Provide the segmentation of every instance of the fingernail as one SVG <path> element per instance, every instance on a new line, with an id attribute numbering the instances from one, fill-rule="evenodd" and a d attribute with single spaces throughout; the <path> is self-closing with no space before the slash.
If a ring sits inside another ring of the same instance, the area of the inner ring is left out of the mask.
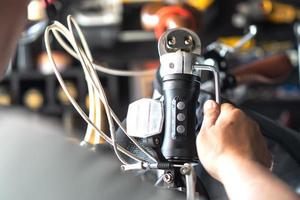
<path id="1" fill-rule="evenodd" d="M 204 109 L 203 107 L 204 111 L 205 112 L 208 110 L 212 109 L 216 107 L 216 103 L 212 100 L 207 100 L 204 105 Z"/>

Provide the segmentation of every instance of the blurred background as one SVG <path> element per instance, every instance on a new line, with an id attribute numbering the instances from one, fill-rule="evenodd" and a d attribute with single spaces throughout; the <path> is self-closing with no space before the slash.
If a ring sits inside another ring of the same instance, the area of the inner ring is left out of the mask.
<path id="1" fill-rule="evenodd" d="M 226 70 L 231 70 L 235 68 L 242 68 L 256 61 L 261 61 L 273 55 L 286 54 L 291 65 L 285 68 L 272 65 L 263 72 L 263 76 L 251 81 L 244 81 L 233 89 L 230 89 L 231 95 L 229 99 L 239 104 L 244 104 L 291 128 L 299 131 L 299 102 L 298 43 L 299 36 L 295 28 L 300 17 L 299 2 L 294 0 L 285 1 L 255 0 L 244 1 L 210 0 L 181 1 L 177 0 L 156 1 L 126 0 L 121 1 L 91 0 L 80 1 L 54 0 L 50 2 L 56 7 L 55 19 L 65 24 L 67 15 L 72 14 L 81 26 L 87 39 L 96 62 L 117 69 L 156 69 L 159 65 L 157 47 L 157 39 L 165 29 L 176 27 L 185 27 L 195 30 L 200 36 L 203 48 L 216 41 L 232 46 L 246 33 L 249 25 L 257 25 L 257 35 L 235 53 L 226 57 Z M 12 60 L 5 77 L 0 83 L 0 104 L 4 107 L 23 107 L 31 112 L 35 112 L 45 116 L 52 116 L 61 120 L 66 129 L 66 133 L 74 134 L 73 129 L 85 130 L 85 126 L 79 119 L 60 87 L 54 75 L 46 54 L 43 42 L 43 31 L 50 20 L 46 17 L 45 5 L 44 1 L 32 0 L 28 6 L 28 21 L 18 45 L 16 53 Z M 141 97 L 148 97 L 152 95 L 152 77 L 125 78 L 99 73 L 99 77 L 103 83 L 112 107 L 121 119 L 125 117 L 129 103 Z M 55 58 L 71 93 L 78 101 L 81 106 L 87 109 L 88 96 L 84 76 L 78 62 L 65 52 L 53 40 L 52 45 L 55 50 Z M 80 134 L 75 137 L 84 137 Z M 269 75 L 272 71 L 276 74 Z"/>
<path id="2" fill-rule="evenodd" d="M 32 129 L 38 132 L 42 132 L 46 129 L 33 127 L 47 127 L 47 132 L 57 132 L 73 144 L 79 144 L 84 138 L 86 125 L 70 104 L 59 85 L 48 60 L 43 39 L 43 34 L 46 26 L 54 19 L 65 24 L 67 15 L 72 14 L 83 30 L 96 62 L 113 69 L 136 70 L 155 69 L 159 67 L 159 58 L 157 48 L 157 40 L 164 31 L 170 28 L 185 27 L 193 30 L 200 36 L 205 59 L 212 58 L 218 66 L 223 75 L 222 96 L 239 105 L 244 106 L 263 114 L 283 125 L 299 132 L 300 128 L 300 68 L 299 64 L 300 36 L 300 24 L 300 2 L 296 0 L 157 0 L 150 1 L 136 0 L 54 0 L 48 1 L 55 9 L 48 18 L 45 10 L 47 6 L 43 0 L 31 0 L 28 6 L 27 24 L 18 43 L 16 53 L 12 58 L 4 79 L 0 83 L 0 105 L 4 113 L 9 113 L 10 119 L 15 120 L 11 126 L 20 123 L 24 125 L 6 131 L 28 132 Z M 152 82 L 155 76 L 147 76 L 131 78 L 113 76 L 99 72 L 99 77 L 103 84 L 111 106 L 120 119 L 125 119 L 129 103 L 142 97 L 151 97 L 153 92 Z M 88 110 L 88 94 L 84 75 L 79 62 L 69 55 L 53 40 L 51 44 L 54 50 L 54 57 L 71 94 L 87 112 Z M 244 35 L 248 33 L 250 24 L 257 28 L 256 35 L 235 51 L 224 55 L 215 48 L 207 48 L 212 44 L 221 44 L 227 47 L 235 46 Z M 103 149 L 101 138 L 97 141 L 89 140 L 94 150 Z M 47 126 L 42 125 L 49 120 L 55 124 Z M 6 121 L 0 120 L 2 127 L 8 126 Z M 104 119 L 102 130 L 107 130 Z M 34 117 L 28 121 L 25 116 Z"/>

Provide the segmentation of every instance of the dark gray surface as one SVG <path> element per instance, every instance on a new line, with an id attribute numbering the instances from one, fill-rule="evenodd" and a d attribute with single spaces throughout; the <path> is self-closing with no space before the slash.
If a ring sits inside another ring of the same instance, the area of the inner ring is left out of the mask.
<path id="1" fill-rule="evenodd" d="M 157 200 L 161 199 L 166 200 L 174 200 L 185 199 L 184 194 L 176 192 L 159 189 L 146 182 L 142 182 L 140 178 L 131 174 L 127 175 L 120 172 L 120 163 L 112 153 L 107 151 L 93 152 L 77 145 L 67 138 L 63 129 L 60 123 L 50 118 L 46 118 L 33 113 L 18 109 L 0 108 L 0 200 L 95 200 L 141 200 Z M 275 160 L 274 173 L 287 183 L 295 190 L 299 192 L 300 173 L 299 166 L 279 145 L 269 140 L 270 144 L 269 147 L 273 154 Z M 199 174 L 212 199 L 217 200 L 227 199 L 225 192 L 221 184 L 212 179 L 203 169 Z"/>
<path id="2" fill-rule="evenodd" d="M 185 199 L 178 193 L 172 192 L 155 188 L 151 185 L 141 181 L 139 177 L 121 174 L 119 169 L 120 163 L 109 153 L 96 153 L 73 144 L 63 136 L 64 131 L 60 124 L 52 119 L 44 118 L 39 115 L 17 109 L 6 109 L 0 108 L 0 115 L 0 200 L 54 200 L 90 200 L 95 199 L 108 200 L 136 200 L 141 199 L 145 200 L 170 199 Z"/>

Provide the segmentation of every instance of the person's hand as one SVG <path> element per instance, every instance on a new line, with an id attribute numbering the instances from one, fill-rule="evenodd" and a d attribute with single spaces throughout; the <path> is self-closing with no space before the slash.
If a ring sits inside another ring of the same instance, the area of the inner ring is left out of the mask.
<path id="1" fill-rule="evenodd" d="M 206 170 L 215 178 L 220 181 L 220 168 L 229 163 L 234 163 L 238 165 L 239 162 L 243 160 L 249 160 L 257 162 L 266 167 L 270 167 L 271 163 L 271 157 L 259 128 L 258 124 L 246 116 L 241 110 L 236 108 L 230 104 L 225 103 L 220 106 L 210 99 L 204 105 L 204 118 L 200 132 L 197 137 L 197 150 L 200 161 Z"/>

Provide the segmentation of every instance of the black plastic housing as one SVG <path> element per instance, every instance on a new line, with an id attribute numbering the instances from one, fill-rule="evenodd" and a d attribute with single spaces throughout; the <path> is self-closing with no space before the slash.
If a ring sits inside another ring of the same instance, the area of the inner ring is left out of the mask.
<path id="1" fill-rule="evenodd" d="M 174 74 L 170 75 L 166 75 L 163 79 L 164 112 L 165 113 L 164 136 L 161 152 L 168 161 L 173 162 L 189 162 L 193 161 L 197 159 L 196 144 L 196 114 L 197 100 L 199 96 L 200 90 L 200 78 L 197 76 L 189 74 Z M 178 117 L 179 113 L 181 117 Z M 186 117 L 182 117 L 183 114 Z"/>

